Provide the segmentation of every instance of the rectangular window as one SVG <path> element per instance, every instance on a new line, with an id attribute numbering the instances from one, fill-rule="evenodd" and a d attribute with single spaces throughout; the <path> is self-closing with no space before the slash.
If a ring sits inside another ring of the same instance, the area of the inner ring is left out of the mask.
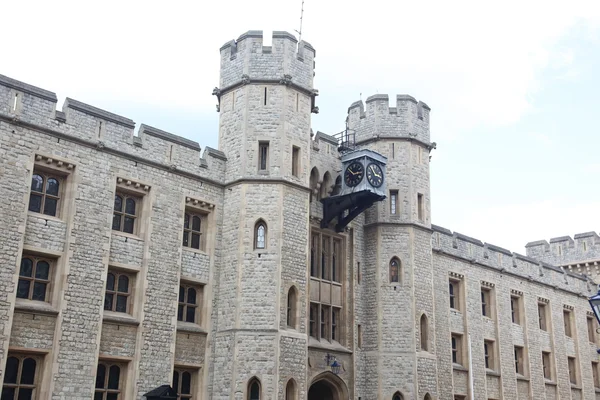
<path id="1" fill-rule="evenodd" d="M 139 214 L 141 203 L 141 199 L 124 192 L 119 191 L 117 190 L 114 201 L 114 205 L 112 227 L 113 230 L 134 234 L 136 231 L 137 218 Z"/>
<path id="2" fill-rule="evenodd" d="M 576 359 L 573 357 L 568 357 L 568 363 L 569 375 L 570 383 L 574 385 L 578 384 L 577 374 L 577 370 Z"/>
<path id="3" fill-rule="evenodd" d="M 514 356 L 515 370 L 517 374 L 524 375 L 524 367 L 525 367 L 524 363 L 523 348 L 518 346 L 514 346 Z"/>
<path id="4" fill-rule="evenodd" d="M 102 361 L 98 363 L 96 377 L 94 400 L 120 400 L 122 397 L 122 391 L 124 384 L 123 379 L 127 369 L 125 365 L 108 361 Z"/>
<path id="5" fill-rule="evenodd" d="M 178 309 L 177 320 L 180 321 L 201 325 L 200 310 L 202 309 L 202 305 L 203 287 L 201 286 L 186 284 L 181 284 L 179 288 Z"/>
<path id="6" fill-rule="evenodd" d="M 204 233 L 206 226 L 207 215 L 205 214 L 186 209 L 184 216 L 183 239 L 183 246 L 204 251 L 205 249 L 205 237 Z"/>
<path id="7" fill-rule="evenodd" d="M 424 212 L 423 195 L 419 193 L 418 192 L 417 198 L 418 216 L 418 220 L 420 221 L 424 221 Z"/>
<path id="8" fill-rule="evenodd" d="M 319 255 L 320 251 L 320 237 L 318 233 L 312 231 L 311 250 L 310 269 L 311 273 L 311 277 L 319 278 L 319 261 L 320 259 Z"/>
<path id="9" fill-rule="evenodd" d="M 590 343 L 596 343 L 596 322 L 594 318 L 589 316 L 587 318 L 587 323 L 588 339 Z"/>
<path id="10" fill-rule="evenodd" d="M 595 361 L 592 361 L 592 369 L 594 386 L 596 389 L 600 388 L 600 375 L 598 370 L 599 366 L 599 363 Z"/>
<path id="11" fill-rule="evenodd" d="M 484 343 L 484 347 L 485 365 L 486 369 L 495 370 L 495 361 L 494 342 L 489 340 L 485 340 Z"/>
<path id="12" fill-rule="evenodd" d="M 339 326 L 340 318 L 340 311 L 342 311 L 338 308 L 333 307 L 331 317 L 332 315 L 331 328 L 331 339 L 337 341 L 339 341 L 340 333 L 339 328 L 340 330 L 340 324 Z"/>
<path id="13" fill-rule="evenodd" d="M 269 142 L 259 142 L 259 170 L 262 171 L 267 171 L 268 167 L 269 149 Z"/>
<path id="14" fill-rule="evenodd" d="M 449 296 L 450 308 L 460 311 L 461 310 L 460 305 L 460 287 L 461 289 L 460 281 L 450 279 L 449 284 Z"/>
<path id="15" fill-rule="evenodd" d="M 547 319 L 547 307 L 545 303 L 538 303 L 538 309 L 539 327 L 541 330 L 546 331 L 548 330 Z"/>
<path id="16" fill-rule="evenodd" d="M 357 262 L 357 279 L 359 285 L 361 282 L 361 273 L 360 262 Z"/>
<path id="17" fill-rule="evenodd" d="M 322 235 L 322 241 L 321 264 L 321 279 L 326 280 L 330 280 L 330 273 L 331 267 L 330 260 L 331 262 L 330 243 L 330 237 Z"/>
<path id="18" fill-rule="evenodd" d="M 194 397 L 192 395 L 197 373 L 197 370 L 185 369 L 176 367 L 173 372 L 172 387 L 179 395 L 178 398 L 182 400 L 187 399 L 191 399 Z"/>
<path id="19" fill-rule="evenodd" d="M 451 335 L 452 357 L 452 361 L 455 365 L 456 364 L 462 365 L 462 336 L 457 334 L 453 334 Z"/>
<path id="20" fill-rule="evenodd" d="M 516 324 L 521 325 L 520 310 L 521 297 L 517 296 L 511 296 L 511 310 L 512 322 Z"/>
<path id="21" fill-rule="evenodd" d="M 133 278 L 131 275 L 112 270 L 109 270 L 107 277 L 104 304 L 104 310 L 125 313 L 131 313 L 130 307 L 131 291 Z"/>
<path id="22" fill-rule="evenodd" d="M 310 332 L 309 333 L 311 337 L 318 338 L 317 328 L 318 308 L 318 304 L 314 303 L 310 303 L 310 311 L 309 328 Z"/>
<path id="23" fill-rule="evenodd" d="M 300 159 L 300 148 L 295 146 L 292 146 L 292 175 L 296 177 L 300 176 L 299 175 L 300 164 L 299 166 Z"/>
<path id="24" fill-rule="evenodd" d="M 24 399 L 29 400 L 38 398 L 36 391 L 39 385 L 39 379 L 44 368 L 43 364 L 43 360 L 40 356 L 23 354 L 9 353 L 6 362 L 4 379 L 1 396 L 2 400 L 6 399 L 11 400 Z"/>
<path id="25" fill-rule="evenodd" d="M 40 301 L 50 301 L 50 283 L 54 261 L 50 259 L 24 254 L 21 260 L 17 290 L 16 296 L 17 298 Z"/>
<path id="26" fill-rule="evenodd" d="M 360 323 L 357 327 L 357 345 L 359 349 L 362 348 L 362 329 Z"/>
<path id="27" fill-rule="evenodd" d="M 399 214 L 398 205 L 398 190 L 390 190 L 390 214 L 395 215 Z"/>
<path id="28" fill-rule="evenodd" d="M 565 335 L 569 337 L 572 337 L 572 332 L 571 325 L 572 327 L 571 318 L 571 311 L 567 310 L 563 310 L 563 314 L 564 324 Z"/>
<path id="29" fill-rule="evenodd" d="M 31 184 L 28 210 L 33 212 L 55 217 L 59 216 L 60 205 L 63 192 L 64 182 L 64 177 L 53 172 L 46 172 L 38 168 L 34 168 Z"/>
<path id="30" fill-rule="evenodd" d="M 330 340 L 330 318 L 331 310 L 329 306 L 325 306 L 321 305 L 320 326 L 320 338 L 323 339 Z"/>
<path id="31" fill-rule="evenodd" d="M 544 378 L 548 380 L 552 380 L 551 356 L 549 352 L 542 352 L 542 358 L 543 372 Z"/>
<path id="32" fill-rule="evenodd" d="M 488 289 L 483 289 L 482 287 L 481 292 L 481 297 L 482 315 L 491 318 L 491 291 Z"/>

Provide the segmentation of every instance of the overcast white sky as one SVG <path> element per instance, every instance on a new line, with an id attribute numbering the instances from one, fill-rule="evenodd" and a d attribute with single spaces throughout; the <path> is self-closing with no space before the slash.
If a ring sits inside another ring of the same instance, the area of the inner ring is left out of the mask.
<path id="1" fill-rule="evenodd" d="M 315 86 L 321 91 L 317 101 L 321 113 L 313 118 L 313 129 L 333 133 L 343 130 L 347 107 L 354 101 L 376 93 L 410 94 L 432 106 L 431 139 L 439 144 L 431 163 L 432 215 L 433 223 L 521 253 L 528 241 L 599 229 L 600 217 L 598 210 L 600 162 L 597 154 L 600 147 L 600 0 L 440 1 L 404 1 L 372 0 L 360 3 L 334 0 L 305 0 L 303 37 L 317 49 Z M 67 96 L 157 127 L 198 141 L 201 146 L 217 147 L 218 116 L 211 90 L 218 85 L 219 46 L 250 29 L 264 30 L 268 38 L 272 30 L 298 30 L 301 0 L 207 1 L 98 1 L 24 1 L 5 2 L 2 6 L 3 50 L 0 56 L 0 73 L 58 93 L 60 107 Z"/>

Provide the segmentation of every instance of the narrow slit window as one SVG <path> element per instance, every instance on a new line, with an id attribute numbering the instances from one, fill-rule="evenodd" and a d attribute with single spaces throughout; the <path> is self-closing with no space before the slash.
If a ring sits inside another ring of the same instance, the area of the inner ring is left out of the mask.
<path id="1" fill-rule="evenodd" d="M 103 123 L 102 121 L 99 121 L 98 128 L 98 138 L 100 138 L 102 133 Z"/>
<path id="2" fill-rule="evenodd" d="M 260 142 L 259 145 L 259 170 L 262 171 L 266 171 L 268 166 L 268 162 L 269 144 L 268 142 Z"/>
<path id="3" fill-rule="evenodd" d="M 13 112 L 17 110 L 18 100 L 19 94 L 17 93 L 15 93 L 15 95 L 13 103 Z"/>
<path id="4" fill-rule="evenodd" d="M 292 146 L 292 175 L 296 177 L 300 176 L 299 175 L 299 164 L 300 152 L 300 148 L 295 146 Z"/>
<path id="5" fill-rule="evenodd" d="M 267 87 L 265 87 L 264 90 L 264 104 L 262 104 L 266 106 L 267 104 Z"/>
<path id="6" fill-rule="evenodd" d="M 296 93 L 296 111 L 299 111 L 299 93 Z"/>
<path id="7" fill-rule="evenodd" d="M 424 219 L 423 199 L 423 195 L 419 193 L 417 196 L 418 218 L 419 221 L 423 221 Z"/>
<path id="8" fill-rule="evenodd" d="M 391 190 L 390 193 L 390 214 L 395 215 L 399 214 L 398 213 L 398 191 L 396 190 Z"/>

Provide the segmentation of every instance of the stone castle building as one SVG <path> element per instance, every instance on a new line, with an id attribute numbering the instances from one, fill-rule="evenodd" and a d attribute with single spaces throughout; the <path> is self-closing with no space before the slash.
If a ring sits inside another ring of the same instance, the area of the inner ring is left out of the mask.
<path id="1" fill-rule="evenodd" d="M 319 132 L 311 136 L 311 113 L 318 111 L 313 83 L 315 48 L 287 33 L 274 31 L 271 47 L 263 46 L 261 31 L 251 31 L 222 46 L 220 83 L 214 92 L 219 104 L 219 149 L 201 148 L 194 141 L 142 124 L 137 131 L 132 120 L 68 98 L 59 112 L 55 93 L 0 75 L 0 337 L 0 376 L 3 399 L 131 400 L 163 385 L 170 385 L 184 399 L 435 400 L 472 399 L 600 399 L 596 325 L 586 299 L 596 288 L 588 276 L 595 275 L 600 255 L 600 238 L 594 233 L 530 243 L 525 256 L 431 224 L 430 202 L 430 108 L 407 95 L 396 96 L 394 108 L 385 94 L 351 104 L 346 121 L 355 149 L 368 149 L 386 157 L 385 198 L 360 214 L 340 232 L 330 226 L 322 228 L 323 200 L 338 194 L 343 175 L 339 139 Z"/>

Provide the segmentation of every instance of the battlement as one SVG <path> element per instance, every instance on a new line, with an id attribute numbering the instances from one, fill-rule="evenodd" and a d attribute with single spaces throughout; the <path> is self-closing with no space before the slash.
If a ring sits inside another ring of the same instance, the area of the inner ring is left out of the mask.
<path id="1" fill-rule="evenodd" d="M 201 147 L 197 142 L 141 123 L 136 135 L 134 131 L 136 126 L 135 122 L 129 118 L 101 109 L 67 97 L 60 112 L 56 109 L 57 99 L 56 93 L 0 75 L 0 120 L 29 129 L 35 130 L 90 147 L 143 161 L 176 172 L 218 183 L 223 182 L 226 158 L 221 152 L 207 148 L 201 157 Z"/>
<path id="2" fill-rule="evenodd" d="M 411 138 L 430 144 L 429 123 L 430 106 L 409 95 L 396 95 L 396 107 L 390 107 L 388 94 L 377 94 L 366 98 L 366 111 L 362 100 L 353 103 L 348 109 L 348 129 L 355 131 L 356 143 L 386 137 L 392 138 L 397 137 Z"/>
<path id="3" fill-rule="evenodd" d="M 432 224 L 432 247 L 433 251 L 469 261 L 501 272 L 517 276 L 525 280 L 534 281 L 568 291 L 587 296 L 595 287 L 586 274 L 574 273 L 568 270 L 531 257 L 512 252 L 504 248 L 483 242 L 479 240 Z"/>
<path id="4" fill-rule="evenodd" d="M 567 266 L 590 263 L 597 265 L 600 260 L 600 236 L 595 232 L 587 232 L 577 234 L 572 238 L 569 236 L 564 236 L 552 238 L 548 241 L 544 240 L 540 240 L 531 242 L 526 245 L 526 251 L 528 256 L 548 262 L 554 265 Z"/>
<path id="5" fill-rule="evenodd" d="M 225 91 L 240 84 L 253 83 L 279 83 L 292 84 L 303 89 L 308 93 L 312 92 L 316 50 L 307 41 L 298 41 L 294 35 L 283 31 L 274 31 L 272 35 L 272 46 L 263 46 L 263 32 L 254 30 L 243 34 L 236 40 L 232 40 L 226 43 L 220 48 L 221 58 L 220 90 Z"/>

